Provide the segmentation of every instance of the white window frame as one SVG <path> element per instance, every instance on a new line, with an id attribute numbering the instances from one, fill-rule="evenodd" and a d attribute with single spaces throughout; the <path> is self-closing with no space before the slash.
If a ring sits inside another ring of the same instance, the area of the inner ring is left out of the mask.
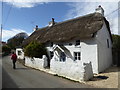
<path id="1" fill-rule="evenodd" d="M 81 60 L 81 52 L 74 52 L 74 60 L 76 61 L 77 60 Z"/>

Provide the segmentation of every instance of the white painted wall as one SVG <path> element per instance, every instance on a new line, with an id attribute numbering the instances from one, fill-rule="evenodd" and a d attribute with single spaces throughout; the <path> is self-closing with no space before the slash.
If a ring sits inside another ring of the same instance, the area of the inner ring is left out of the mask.
<path id="1" fill-rule="evenodd" d="M 97 32 L 97 37 L 96 38 L 98 46 L 98 71 L 101 72 L 103 71 L 107 68 L 111 66 L 112 62 L 112 44 L 109 33 L 106 27 L 105 22 L 102 28 L 102 29 Z M 107 38 L 109 41 L 109 49 L 107 43 L 107 42 Z"/>
<path id="2" fill-rule="evenodd" d="M 98 56 L 97 51 L 97 46 L 96 41 L 93 37 L 93 39 L 90 39 L 84 40 L 82 44 L 81 45 L 81 51 L 82 57 L 82 61 L 86 63 L 91 62 L 93 71 L 93 73 L 98 73 L 98 58 L 97 54 Z"/>
<path id="3" fill-rule="evenodd" d="M 34 58 L 26 57 L 25 58 L 25 65 L 33 68 L 38 69 L 40 70 L 45 68 L 46 66 L 47 68 L 48 61 L 47 63 L 47 58 L 44 54 L 42 58 L 43 59 L 32 57 Z"/>
<path id="4" fill-rule="evenodd" d="M 17 48 L 16 50 L 16 54 L 18 59 L 24 59 L 24 53 L 22 48 Z M 19 54 L 18 51 L 19 52 L 21 52 L 20 56 Z"/>
<path id="5" fill-rule="evenodd" d="M 87 63 L 91 62 L 93 71 L 93 73 L 98 73 L 98 60 L 97 62 L 98 59 L 97 54 L 98 56 L 97 52 L 97 48 L 96 39 L 87 39 L 85 40 L 81 40 L 80 45 L 81 46 L 75 46 L 75 41 L 70 41 L 72 42 L 66 43 L 62 43 L 69 51 L 70 52 L 66 51 L 65 51 L 67 54 L 66 61 L 73 62 L 74 60 L 74 52 L 81 52 L 81 61 L 85 63 Z M 53 51 L 52 47 L 49 47 L 49 44 L 47 47 L 48 52 L 51 51 Z M 55 43 L 53 46 L 57 44 L 58 44 L 60 43 Z M 60 57 L 55 57 L 58 58 L 58 61 Z M 69 43 L 73 44 L 71 45 L 69 45 Z"/>
<path id="6" fill-rule="evenodd" d="M 76 60 L 78 61 L 72 61 L 71 63 L 71 60 L 67 60 L 66 62 L 59 62 L 56 57 L 56 54 L 51 61 L 50 66 L 50 70 L 60 76 L 61 76 L 77 81 L 84 81 L 88 80 L 93 77 L 92 67 L 91 63 L 84 64 L 82 61 Z"/>

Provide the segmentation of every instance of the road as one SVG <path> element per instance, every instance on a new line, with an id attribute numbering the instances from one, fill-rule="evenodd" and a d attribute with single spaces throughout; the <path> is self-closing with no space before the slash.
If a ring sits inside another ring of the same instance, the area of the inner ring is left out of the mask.
<path id="1" fill-rule="evenodd" d="M 10 59 L 10 56 L 9 56 L 2 58 L 2 88 L 93 88 L 93 87 L 83 84 L 76 82 L 71 81 L 63 78 L 52 75 L 41 71 L 32 69 L 24 66 L 21 63 L 17 62 L 16 64 L 17 68 L 16 70 L 12 69 L 12 63 Z"/>

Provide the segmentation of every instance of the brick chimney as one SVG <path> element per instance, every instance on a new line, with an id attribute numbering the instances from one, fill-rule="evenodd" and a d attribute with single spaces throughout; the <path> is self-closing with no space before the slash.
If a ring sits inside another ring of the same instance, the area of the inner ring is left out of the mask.
<path id="1" fill-rule="evenodd" d="M 95 10 L 96 13 L 101 13 L 104 17 L 104 10 L 101 6 L 100 4 Z"/>

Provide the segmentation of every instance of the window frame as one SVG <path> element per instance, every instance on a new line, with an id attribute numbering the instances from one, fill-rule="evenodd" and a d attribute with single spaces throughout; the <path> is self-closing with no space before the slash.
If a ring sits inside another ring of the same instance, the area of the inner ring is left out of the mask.
<path id="1" fill-rule="evenodd" d="M 79 60 L 81 60 L 81 52 L 74 52 L 74 61 Z"/>

